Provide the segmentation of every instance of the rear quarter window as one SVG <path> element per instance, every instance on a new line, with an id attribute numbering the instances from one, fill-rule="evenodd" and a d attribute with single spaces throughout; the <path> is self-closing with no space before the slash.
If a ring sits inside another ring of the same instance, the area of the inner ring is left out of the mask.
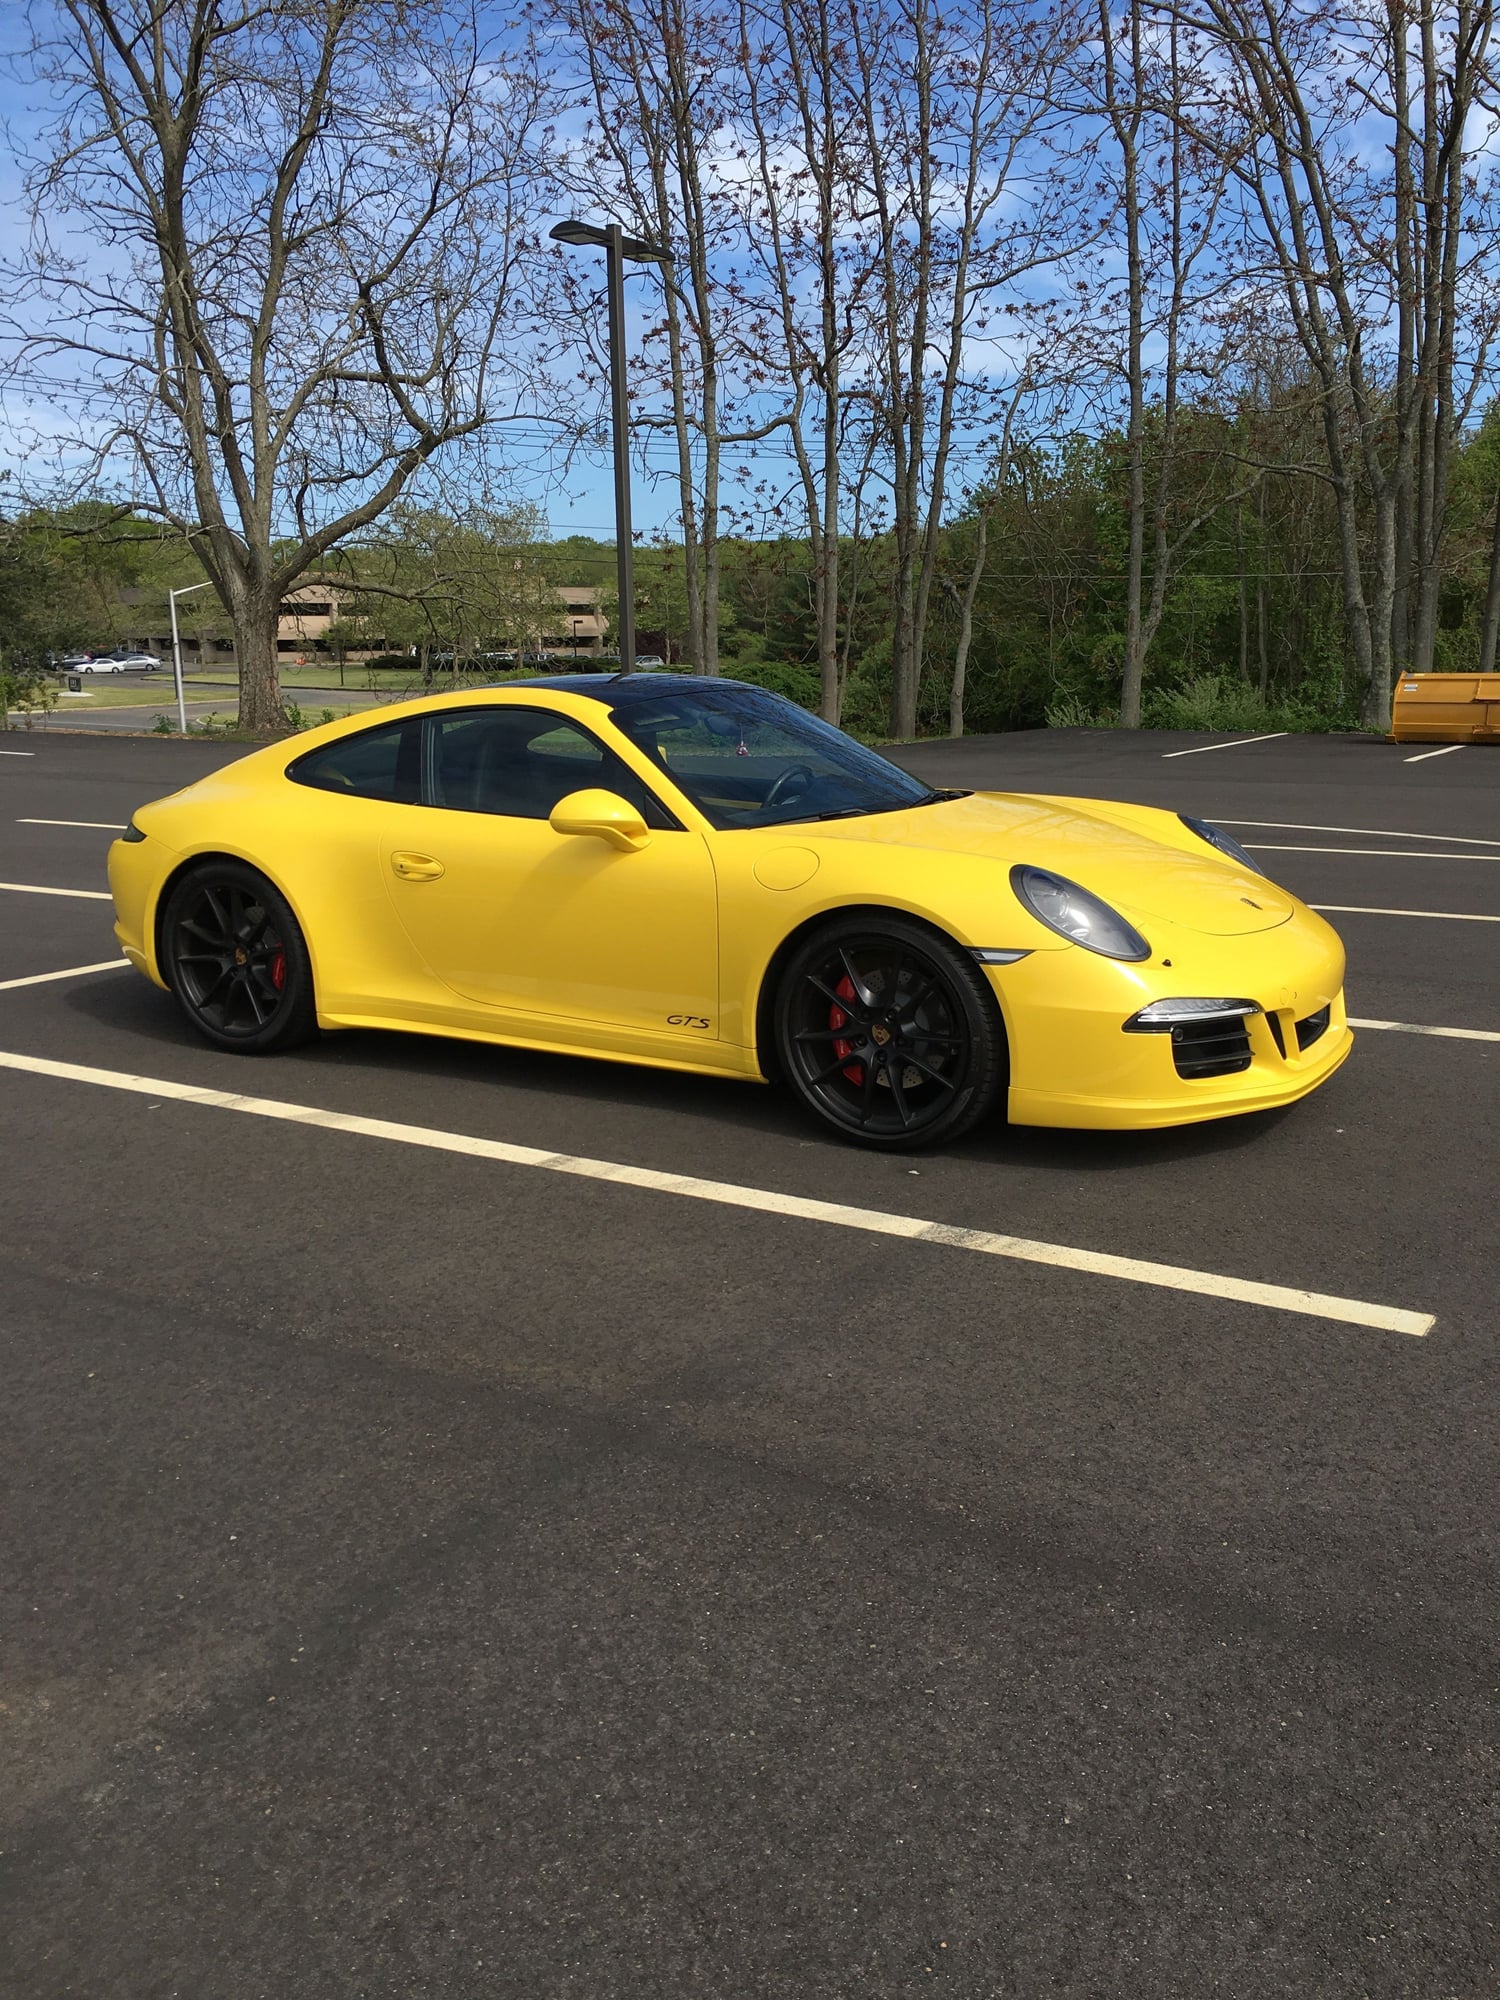
<path id="1" fill-rule="evenodd" d="M 323 791 L 396 803 L 417 804 L 420 799 L 420 719 L 414 718 L 342 738 L 295 761 L 286 774 L 295 782 Z"/>

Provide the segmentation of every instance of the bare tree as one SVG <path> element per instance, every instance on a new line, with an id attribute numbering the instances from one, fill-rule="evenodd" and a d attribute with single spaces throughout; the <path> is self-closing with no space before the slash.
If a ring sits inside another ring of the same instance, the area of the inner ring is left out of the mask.
<path id="1" fill-rule="evenodd" d="M 748 249 L 763 275 L 763 309 L 746 315 L 740 343 L 745 360 L 773 354 L 787 392 L 784 423 L 810 543 L 822 713 L 837 723 L 842 693 L 839 638 L 841 525 L 851 479 L 845 468 L 845 368 L 874 263 L 858 210 L 864 126 L 851 80 L 842 0 L 740 0 L 740 110 L 751 136 L 745 221 Z"/>
<path id="2" fill-rule="evenodd" d="M 997 371 L 1009 372 L 1004 345 L 990 347 L 987 368 L 977 358 L 1003 305 L 1018 308 L 1025 279 L 1080 247 L 1084 155 L 1054 86 L 1080 32 L 1066 2 L 1039 9 L 1024 0 L 977 0 L 969 10 L 943 17 L 931 0 L 895 0 L 889 9 L 850 5 L 847 30 L 864 128 L 865 197 L 879 253 L 871 352 L 876 417 L 889 447 L 894 542 L 892 723 L 897 736 L 914 736 L 927 621 L 956 441 L 965 429 L 984 431 L 993 412 Z M 1060 142 L 1044 160 L 1053 134 Z"/>
<path id="3" fill-rule="evenodd" d="M 642 409 L 634 423 L 647 436 L 664 428 L 675 444 L 678 503 L 684 542 L 689 654 L 698 671 L 717 674 L 721 460 L 725 436 L 723 328 L 736 303 L 735 288 L 723 265 L 736 224 L 715 173 L 710 144 L 726 116 L 723 79 L 729 67 L 728 17 L 703 0 L 546 0 L 542 14 L 562 36 L 561 54 L 583 69 L 591 122 L 585 142 L 566 151 L 557 168 L 561 187 L 676 252 L 674 267 L 666 275 L 662 362 L 657 365 L 649 338 L 636 370 L 666 397 L 666 413 Z M 580 281 L 568 272 L 560 287 L 565 300 L 576 301 Z"/>
<path id="4" fill-rule="evenodd" d="M 1238 326 L 1213 355 L 1193 351 L 1194 340 L 1213 335 L 1209 299 L 1226 284 L 1217 262 L 1217 222 L 1227 172 L 1224 159 L 1191 147 L 1180 115 L 1182 80 L 1177 23 L 1168 22 L 1163 49 L 1147 31 L 1145 0 L 1128 0 L 1117 29 L 1109 0 L 1099 0 L 1100 49 L 1099 100 L 1113 140 L 1113 169 L 1125 258 L 1122 312 L 1106 311 L 1097 330 L 1108 346 L 1111 371 L 1124 374 L 1126 390 L 1127 569 L 1120 717 L 1123 727 L 1140 726 L 1145 664 L 1162 617 L 1171 576 L 1186 542 L 1215 515 L 1224 498 L 1213 490 L 1172 527 L 1179 478 L 1184 381 L 1193 369 L 1207 378 L 1219 374 L 1237 340 Z"/>
<path id="5" fill-rule="evenodd" d="M 1189 30 L 1199 61 L 1194 105 L 1183 108 L 1199 145 L 1218 151 L 1243 192 L 1242 237 L 1221 249 L 1250 273 L 1267 256 L 1287 315 L 1316 378 L 1327 467 L 1337 505 L 1341 591 L 1368 727 L 1384 728 L 1388 716 L 1401 587 L 1409 560 L 1416 564 L 1416 665 L 1430 665 L 1450 445 L 1486 372 L 1496 316 L 1495 168 L 1484 154 L 1490 122 L 1474 115 L 1489 81 L 1495 0 L 1391 0 L 1376 9 L 1355 0 L 1164 0 L 1163 8 Z M 1461 359 L 1469 386 L 1454 387 Z"/>
<path id="6" fill-rule="evenodd" d="M 543 92 L 525 64 L 498 65 L 460 0 L 57 0 L 39 18 L 27 66 L 55 108 L 27 166 L 31 243 L 7 270 L 15 367 L 31 385 L 56 384 L 63 430 L 93 439 L 84 481 L 98 484 L 125 460 L 133 466 L 137 504 L 173 526 L 197 554 L 232 622 L 241 671 L 240 724 L 264 731 L 281 723 L 276 651 L 278 609 L 291 585 L 347 538 L 374 522 L 425 466 L 463 444 L 477 445 L 494 419 L 527 230 Z"/>

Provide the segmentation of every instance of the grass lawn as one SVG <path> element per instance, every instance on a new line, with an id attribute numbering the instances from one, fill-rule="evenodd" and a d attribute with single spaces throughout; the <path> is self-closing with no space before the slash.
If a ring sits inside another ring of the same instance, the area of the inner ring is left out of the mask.
<path id="1" fill-rule="evenodd" d="M 279 680 L 283 689 L 323 689 L 350 693 L 368 691 L 369 676 L 364 668 L 352 665 L 346 667 L 344 687 L 340 689 L 337 665 L 331 664 L 304 666 L 284 666 L 279 669 Z M 238 687 L 238 673 L 232 665 L 216 665 L 198 669 L 185 667 L 184 674 L 186 682 Z M 375 689 L 382 691 L 401 691 L 418 683 L 420 676 L 414 662 L 411 670 L 382 670 L 375 675 Z"/>
<path id="2" fill-rule="evenodd" d="M 170 675 L 158 675 L 149 683 L 94 676 L 86 677 L 83 692 L 76 694 L 61 691 L 56 706 L 57 714 L 86 713 L 91 709 L 139 706 L 143 708 L 175 707 L 175 686 Z"/>

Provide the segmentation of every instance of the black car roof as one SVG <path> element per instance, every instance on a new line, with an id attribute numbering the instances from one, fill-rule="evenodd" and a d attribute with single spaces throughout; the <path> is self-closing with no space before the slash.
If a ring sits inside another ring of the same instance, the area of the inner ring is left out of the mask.
<path id="1" fill-rule="evenodd" d="M 587 674 L 527 677 L 493 684 L 498 687 L 523 687 L 550 688 L 595 699 L 613 706 L 633 699 L 658 696 L 668 687 L 672 693 L 704 694 L 727 688 L 749 688 L 753 685 L 722 677 L 695 676 L 644 670 L 628 675 L 618 672 L 607 674 Z"/>

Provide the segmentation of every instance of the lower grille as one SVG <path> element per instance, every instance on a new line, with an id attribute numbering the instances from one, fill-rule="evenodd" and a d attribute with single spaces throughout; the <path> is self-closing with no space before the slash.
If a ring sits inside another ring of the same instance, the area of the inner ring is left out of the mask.
<path id="1" fill-rule="evenodd" d="M 1220 1017 L 1173 1026 L 1171 1033 L 1172 1052 L 1177 1074 L 1185 1080 L 1203 1079 L 1238 1073 L 1250 1067 L 1251 1059 L 1250 1041 L 1244 1017 Z"/>
<path id="2" fill-rule="evenodd" d="M 1299 1051 L 1305 1050 L 1321 1038 L 1328 1028 L 1330 1021 L 1331 1006 L 1326 1005 L 1320 1010 L 1296 1022 L 1295 1029 Z"/>

